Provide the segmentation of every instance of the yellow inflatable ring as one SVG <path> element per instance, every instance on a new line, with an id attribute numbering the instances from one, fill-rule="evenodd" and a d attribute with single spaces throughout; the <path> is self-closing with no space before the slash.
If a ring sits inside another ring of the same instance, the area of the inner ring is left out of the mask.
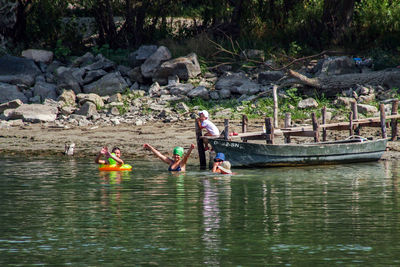
<path id="1" fill-rule="evenodd" d="M 128 164 L 118 165 L 114 165 L 102 164 L 99 166 L 99 170 L 102 171 L 130 171 L 132 170 L 132 166 Z"/>

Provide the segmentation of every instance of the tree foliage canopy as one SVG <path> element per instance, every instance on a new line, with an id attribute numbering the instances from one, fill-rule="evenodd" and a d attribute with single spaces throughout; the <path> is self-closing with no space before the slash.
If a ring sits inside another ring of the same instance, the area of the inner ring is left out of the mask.
<path id="1" fill-rule="evenodd" d="M 12 31 L 0 32 L 14 44 L 54 48 L 61 43 L 70 49 L 75 50 L 83 49 L 88 40 L 76 29 L 80 17 L 91 17 L 95 19 L 95 31 L 90 41 L 98 46 L 107 45 L 111 48 L 135 48 L 142 44 L 153 43 L 166 39 L 181 41 L 205 32 L 214 41 L 228 38 L 248 47 L 264 49 L 278 47 L 286 51 L 297 47 L 302 49 L 303 53 L 335 47 L 366 49 L 379 46 L 385 49 L 397 50 L 400 37 L 400 0 L 225 0 L 96 0 L 17 0 L 18 5 L 15 10 L 17 21 Z M 62 22 L 64 17 L 70 17 L 69 23 Z"/>

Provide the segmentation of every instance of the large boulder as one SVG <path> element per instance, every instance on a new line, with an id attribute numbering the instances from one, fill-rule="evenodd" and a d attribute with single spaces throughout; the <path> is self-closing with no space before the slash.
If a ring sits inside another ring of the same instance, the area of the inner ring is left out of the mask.
<path id="1" fill-rule="evenodd" d="M 200 98 L 205 100 L 209 100 L 210 98 L 209 93 L 206 87 L 202 86 L 199 86 L 193 89 L 189 92 L 188 92 L 187 96 L 191 98 Z"/>
<path id="2" fill-rule="evenodd" d="M 128 56 L 128 60 L 129 64 L 131 67 L 135 67 L 139 66 L 144 63 L 147 58 L 157 51 L 157 46 L 155 45 L 141 45 L 137 50 L 133 52 Z"/>
<path id="3" fill-rule="evenodd" d="M 76 104 L 76 96 L 74 92 L 75 91 L 69 90 L 63 90 L 63 91 L 59 97 L 58 96 L 58 101 L 63 103 L 61 105 L 62 107 L 67 106 L 74 107 Z"/>
<path id="4" fill-rule="evenodd" d="M 56 86 L 56 85 L 48 83 L 41 81 L 37 81 L 39 82 L 36 82 L 34 87 L 33 88 L 34 96 L 40 96 L 42 102 L 44 99 L 49 98 L 55 100 L 57 99 Z"/>
<path id="5" fill-rule="evenodd" d="M 110 71 L 115 69 L 116 65 L 115 63 L 108 59 L 103 56 L 104 55 L 99 54 L 93 59 L 96 61 L 91 64 L 84 67 L 85 70 L 90 71 L 95 70 L 102 69 L 106 71 Z"/>
<path id="6" fill-rule="evenodd" d="M 58 110 L 56 107 L 46 105 L 36 104 L 24 104 L 13 110 L 9 115 L 8 119 L 22 119 L 23 121 L 35 123 L 42 122 L 51 122 L 55 120 L 57 116 Z"/>
<path id="7" fill-rule="evenodd" d="M 331 57 L 324 60 L 322 64 L 321 69 L 317 74 L 322 75 L 339 75 L 355 73 L 359 73 L 360 71 L 356 66 L 356 65 L 353 59 L 349 57 L 345 56 L 340 56 L 342 57 Z"/>
<path id="8" fill-rule="evenodd" d="M 225 90 L 229 90 L 233 94 L 238 94 L 242 95 L 244 94 L 249 95 L 253 95 L 257 93 L 261 90 L 261 86 L 258 84 L 250 80 L 245 74 L 241 72 L 237 73 L 225 72 L 218 80 L 215 85 L 215 88 L 220 91 Z M 226 95 L 225 91 L 223 95 Z"/>
<path id="9" fill-rule="evenodd" d="M 95 60 L 95 58 L 93 54 L 89 52 L 87 52 L 82 56 L 75 59 L 72 64 L 73 67 L 83 67 L 92 64 Z"/>
<path id="10" fill-rule="evenodd" d="M 201 72 L 200 66 L 197 57 L 196 53 L 191 53 L 185 57 L 181 57 L 170 60 L 163 63 L 160 66 L 155 72 L 153 76 L 153 81 L 157 81 L 160 84 L 164 85 L 168 83 L 168 76 L 178 76 L 182 80 L 187 80 L 194 77 L 198 76 Z"/>
<path id="11" fill-rule="evenodd" d="M 141 71 L 143 76 L 147 78 L 151 78 L 159 66 L 164 62 L 172 58 L 171 52 L 164 46 L 160 46 L 151 56 L 147 58 L 143 64 L 141 66 Z"/>
<path id="12" fill-rule="evenodd" d="M 29 50 L 24 50 L 21 55 L 25 58 L 34 60 L 36 62 L 42 62 L 48 64 L 52 62 L 53 58 L 53 52 L 44 50 L 34 49 L 27 49 Z"/>
<path id="13" fill-rule="evenodd" d="M 112 72 L 114 73 L 109 73 L 104 76 L 99 80 L 92 83 L 84 86 L 83 91 L 85 93 L 94 93 L 100 95 L 98 96 L 112 95 L 116 93 L 120 93 L 124 92 L 128 85 L 119 72 Z"/>
<path id="14" fill-rule="evenodd" d="M 0 82 L 0 103 L 3 103 L 18 99 L 22 101 L 23 103 L 27 103 L 28 101 L 27 97 L 19 90 L 17 86 L 4 83 Z"/>
<path id="15" fill-rule="evenodd" d="M 40 69 L 36 65 L 33 60 L 29 59 L 23 58 L 7 55 L 0 58 L 0 82 L 10 83 L 16 85 L 21 85 L 29 87 L 33 85 L 35 81 L 37 75 L 41 74 Z"/>
<path id="16" fill-rule="evenodd" d="M 98 95 L 93 93 L 85 94 L 81 93 L 83 94 L 79 94 L 76 96 L 80 105 L 84 105 L 86 102 L 90 102 L 94 104 L 95 104 L 96 107 L 103 108 L 104 106 L 104 102 L 102 98 Z"/>
<path id="17" fill-rule="evenodd" d="M 81 87 L 83 83 L 83 80 L 84 70 L 77 68 L 70 68 L 62 66 L 60 66 L 55 70 L 55 74 L 57 78 L 57 89 L 60 93 L 64 90 L 73 90 L 75 94 L 81 93 Z"/>

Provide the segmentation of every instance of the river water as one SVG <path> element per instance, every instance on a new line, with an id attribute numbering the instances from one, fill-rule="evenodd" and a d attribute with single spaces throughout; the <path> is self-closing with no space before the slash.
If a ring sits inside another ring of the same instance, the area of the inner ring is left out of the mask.
<path id="1" fill-rule="evenodd" d="M 2 157 L 0 173 L 0 266 L 310 266 L 315 265 L 338 266 L 400 266 L 400 234 L 399 180 L 400 162 L 383 162 L 297 168 L 235 169 L 236 175 L 214 175 L 193 165 L 188 167 L 186 174 L 171 174 L 166 171 L 168 166 L 158 161 L 142 161 L 128 162 L 136 168 L 131 172 L 99 172 L 93 161 L 62 158 L 6 158 Z"/>

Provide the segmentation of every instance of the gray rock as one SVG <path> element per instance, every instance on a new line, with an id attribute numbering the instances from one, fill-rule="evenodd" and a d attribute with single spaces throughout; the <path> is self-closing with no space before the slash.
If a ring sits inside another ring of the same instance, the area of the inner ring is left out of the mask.
<path id="1" fill-rule="evenodd" d="M 170 60 L 163 63 L 157 69 L 154 73 L 153 77 L 153 81 L 157 81 L 161 84 L 166 84 L 168 77 L 177 75 L 181 80 L 187 81 L 190 77 L 191 78 L 198 76 L 201 72 L 200 66 L 197 57 L 196 53 L 191 53 L 185 57 L 181 57 Z"/>
<path id="2" fill-rule="evenodd" d="M 191 98 L 195 98 L 197 97 L 206 100 L 210 99 L 210 97 L 207 88 L 206 88 L 203 86 L 199 86 L 188 92 L 187 96 Z"/>
<path id="3" fill-rule="evenodd" d="M 219 94 L 219 98 L 222 99 L 227 99 L 231 97 L 231 91 L 228 89 L 222 89 L 218 92 Z"/>
<path id="4" fill-rule="evenodd" d="M 75 114 L 80 115 L 82 115 L 88 118 L 92 117 L 93 115 L 97 115 L 97 109 L 95 104 L 89 101 L 88 101 L 84 103 L 79 109 L 75 111 Z"/>
<path id="5" fill-rule="evenodd" d="M 357 104 L 357 109 L 359 113 L 375 113 L 379 110 L 374 106 L 373 106 L 362 104 Z"/>
<path id="6" fill-rule="evenodd" d="M 210 94 L 210 98 L 214 100 L 218 100 L 220 97 L 218 92 L 214 90 L 215 91 L 210 91 L 209 96 Z M 229 93 L 230 94 L 230 90 Z M 228 96 L 230 97 L 230 95 Z"/>
<path id="7" fill-rule="evenodd" d="M 214 87 L 218 90 L 228 90 L 232 93 L 241 94 L 252 95 L 260 91 L 261 90 L 261 86 L 247 78 L 245 74 L 240 72 L 241 73 L 236 73 L 226 72 L 225 74 L 220 77 Z M 220 97 L 222 98 L 223 97 L 220 92 Z"/>
<path id="8" fill-rule="evenodd" d="M 124 92 L 128 85 L 119 72 L 112 72 L 114 73 L 109 73 L 104 76 L 99 80 L 90 84 L 84 86 L 83 91 L 85 93 L 93 93 L 97 94 L 101 96 L 110 95 L 117 93 L 119 93 Z"/>
<path id="9" fill-rule="evenodd" d="M 132 69 L 127 73 L 130 80 L 133 81 L 140 83 L 144 83 L 144 79 L 145 79 L 142 74 L 141 71 L 140 67 L 134 67 L 136 68 Z"/>
<path id="10" fill-rule="evenodd" d="M 33 85 L 36 76 L 41 74 L 40 69 L 36 65 L 33 60 L 29 59 L 23 58 L 7 55 L 0 58 L 0 82 L 10 83 L 16 85 L 22 84 L 29 87 Z"/>
<path id="11" fill-rule="evenodd" d="M 115 63 L 108 59 L 103 56 L 104 55 L 99 54 L 94 58 L 95 62 L 91 64 L 84 67 L 85 70 L 89 71 L 102 69 L 106 71 L 114 70 L 116 65 Z"/>
<path id="12" fill-rule="evenodd" d="M 76 104 L 76 97 L 75 93 L 71 90 L 63 90 L 62 94 L 58 97 L 58 101 L 64 102 L 63 103 L 61 106 L 67 106 L 74 107 Z"/>
<path id="13" fill-rule="evenodd" d="M 279 80 L 284 77 L 284 73 L 281 71 L 266 71 L 258 74 L 258 83 L 263 84 L 261 85 L 266 85 Z"/>
<path id="14" fill-rule="evenodd" d="M 161 95 L 161 89 L 160 85 L 156 82 L 155 82 L 150 86 L 149 91 L 149 95 L 152 97 L 157 97 Z"/>
<path id="15" fill-rule="evenodd" d="M 351 103 L 354 102 L 355 102 L 355 100 L 354 98 L 346 97 L 338 97 L 338 98 L 334 100 L 333 104 L 337 107 L 343 107 L 343 106 L 347 108 L 349 108 L 351 107 Z"/>
<path id="16" fill-rule="evenodd" d="M 318 104 L 316 100 L 312 98 L 306 98 L 308 99 L 304 99 L 300 101 L 299 102 L 297 106 L 298 108 L 302 109 L 313 108 L 317 108 L 318 106 Z"/>
<path id="17" fill-rule="evenodd" d="M 171 52 L 164 46 L 160 46 L 151 56 L 147 58 L 143 64 L 141 66 L 141 71 L 143 76 L 147 78 L 148 78 L 152 77 L 157 68 L 165 61 L 171 59 Z"/>
<path id="18" fill-rule="evenodd" d="M 62 92 L 64 90 L 73 90 L 75 94 L 77 94 L 81 93 L 81 86 L 83 83 L 83 79 L 77 74 L 82 73 L 76 68 L 69 68 L 62 66 L 58 67 L 55 71 L 55 75 L 57 79 L 57 88 L 58 92 Z"/>
<path id="19" fill-rule="evenodd" d="M 28 98 L 21 92 L 19 90 L 17 86 L 4 83 L 0 82 L 0 103 L 3 103 L 18 99 L 22 101 L 23 103 L 27 103 L 28 102 Z"/>
<path id="20" fill-rule="evenodd" d="M 90 102 L 94 104 L 95 104 L 96 107 L 103 108 L 104 106 L 104 102 L 102 98 L 98 95 L 93 93 L 88 93 L 90 94 L 79 94 L 75 97 L 77 98 L 80 105 L 84 105 L 86 102 Z"/>
<path id="21" fill-rule="evenodd" d="M 56 86 L 56 85 L 44 82 L 36 82 L 36 83 L 33 89 L 34 95 L 35 96 L 40 96 L 41 101 L 44 101 L 44 99 L 49 98 L 55 100 L 57 99 Z"/>
<path id="22" fill-rule="evenodd" d="M 0 113 L 3 113 L 4 110 L 9 109 L 15 109 L 24 104 L 23 103 L 21 100 L 17 99 L 1 104 L 0 105 Z"/>
<path id="23" fill-rule="evenodd" d="M 43 62 L 49 64 L 53 59 L 53 52 L 44 50 L 34 49 L 27 49 L 29 50 L 24 50 L 21 55 L 25 58 L 34 60 L 36 62 Z"/>
<path id="24" fill-rule="evenodd" d="M 187 95 L 187 93 L 191 91 L 194 87 L 192 84 L 188 83 L 189 84 L 179 84 L 175 86 L 169 86 L 168 88 L 171 95 Z"/>
<path id="25" fill-rule="evenodd" d="M 190 111 L 189 107 L 184 103 L 182 102 L 178 103 L 176 106 L 176 110 L 179 111 L 186 113 Z"/>
<path id="26" fill-rule="evenodd" d="M 137 50 L 133 52 L 128 56 L 128 60 L 129 64 L 131 67 L 135 67 L 139 66 L 149 57 L 158 50 L 156 45 L 142 45 Z"/>
<path id="27" fill-rule="evenodd" d="M 93 54 L 89 52 L 87 52 L 82 56 L 75 59 L 72 64 L 73 67 L 83 67 L 92 64 L 94 62 L 95 58 Z"/>
<path id="28" fill-rule="evenodd" d="M 88 84 L 94 81 L 99 79 L 105 75 L 107 74 L 107 72 L 101 69 L 97 70 L 88 71 L 84 77 L 83 82 L 84 85 Z"/>
<path id="29" fill-rule="evenodd" d="M 56 107 L 38 104 L 24 104 L 13 110 L 12 114 L 9 115 L 9 119 L 21 119 L 26 122 L 36 123 L 43 122 L 54 122 L 57 116 L 58 110 Z"/>
<path id="30" fill-rule="evenodd" d="M 323 61 L 321 71 L 316 74 L 319 75 L 339 75 L 353 73 L 358 73 L 360 72 L 358 68 L 357 68 L 353 59 L 349 57 L 345 56 L 340 56 L 342 57 L 332 57 L 328 58 Z"/>

